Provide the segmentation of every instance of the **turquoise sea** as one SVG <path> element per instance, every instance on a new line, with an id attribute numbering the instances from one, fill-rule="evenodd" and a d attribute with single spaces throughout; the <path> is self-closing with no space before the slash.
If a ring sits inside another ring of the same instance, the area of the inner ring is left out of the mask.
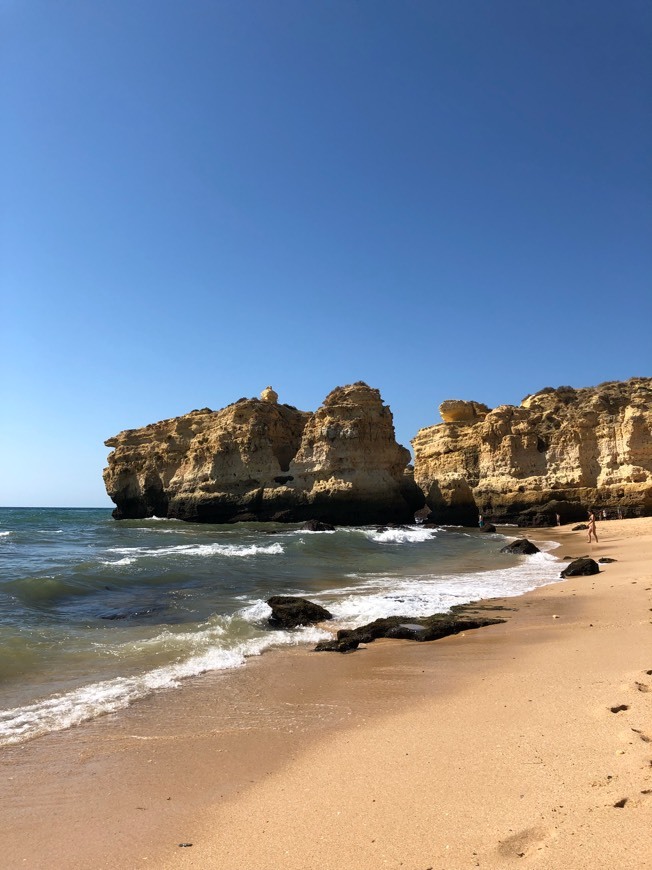
<path id="1" fill-rule="evenodd" d="M 329 629 L 359 625 L 385 615 L 427 615 L 481 597 L 516 595 L 559 578 L 559 564 L 549 551 L 523 558 L 498 552 L 508 538 L 461 528 L 426 529 L 418 525 L 398 528 L 340 528 L 333 532 L 305 532 L 297 526 L 265 524 L 201 525 L 158 519 L 114 522 L 108 509 L 0 508 L 0 745 L 16 743 L 120 709 L 152 693 L 173 690 L 184 678 L 215 670 L 235 668 L 272 647 L 301 644 L 308 646 L 330 634 L 317 626 L 282 632 L 268 628 L 266 599 L 275 594 L 303 595 L 326 606 L 336 617 Z"/>

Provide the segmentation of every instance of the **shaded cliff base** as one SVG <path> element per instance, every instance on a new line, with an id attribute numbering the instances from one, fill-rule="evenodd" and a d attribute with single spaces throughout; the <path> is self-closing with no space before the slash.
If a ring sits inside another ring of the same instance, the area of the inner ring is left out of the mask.
<path id="1" fill-rule="evenodd" d="M 89 724 L 2 753 L 0 850 L 8 867 L 42 868 L 56 855 L 59 869 L 128 867 L 320 870 L 324 867 L 364 865 L 400 869 L 536 866 L 552 870 L 638 870 L 652 862 L 649 832 L 652 821 L 652 661 L 650 654 L 652 591 L 652 519 L 597 524 L 600 543 L 588 547 L 583 533 L 564 528 L 534 532 L 535 538 L 560 540 L 560 555 L 616 558 L 597 576 L 567 580 L 506 601 L 505 623 L 426 644 L 384 640 L 351 655 L 329 657 L 301 650 L 266 655 L 238 673 L 209 676 Z"/>

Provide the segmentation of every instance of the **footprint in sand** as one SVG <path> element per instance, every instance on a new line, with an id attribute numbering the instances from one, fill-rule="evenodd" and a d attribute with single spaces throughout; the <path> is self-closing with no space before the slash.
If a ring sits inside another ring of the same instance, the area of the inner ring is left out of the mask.
<path id="1" fill-rule="evenodd" d="M 507 858 L 520 859 L 526 857 L 533 856 L 545 848 L 547 842 L 554 837 L 554 831 L 541 826 L 525 829 L 512 835 L 505 839 L 500 841 L 497 851 L 502 857 Z"/>

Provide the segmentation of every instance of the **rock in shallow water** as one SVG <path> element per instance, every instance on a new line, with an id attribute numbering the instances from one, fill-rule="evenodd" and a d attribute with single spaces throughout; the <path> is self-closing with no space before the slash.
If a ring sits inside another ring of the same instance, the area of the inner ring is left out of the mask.
<path id="1" fill-rule="evenodd" d="M 540 552 L 539 548 L 527 539 L 519 539 L 507 545 L 500 550 L 501 553 L 523 554 L 528 555 L 535 554 Z"/>
<path id="2" fill-rule="evenodd" d="M 308 625 L 332 619 L 332 614 L 324 608 L 301 597 L 287 596 L 274 596 L 266 602 L 272 609 L 272 614 L 269 618 L 269 624 L 275 628 L 289 629 L 304 625 Z"/>

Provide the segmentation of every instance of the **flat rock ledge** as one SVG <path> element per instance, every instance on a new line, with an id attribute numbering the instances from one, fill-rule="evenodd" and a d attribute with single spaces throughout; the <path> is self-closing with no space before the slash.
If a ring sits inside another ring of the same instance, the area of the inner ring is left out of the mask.
<path id="1" fill-rule="evenodd" d="M 330 651 L 344 653 L 356 650 L 360 643 L 368 644 L 379 638 L 387 638 L 413 640 L 418 642 L 431 641 L 466 631 L 504 622 L 503 618 L 477 616 L 477 610 L 497 610 L 506 608 L 486 606 L 462 605 L 446 613 L 438 613 L 425 617 L 396 616 L 378 619 L 366 625 L 351 629 L 343 629 L 338 631 L 335 639 L 318 642 L 314 651 Z"/>

